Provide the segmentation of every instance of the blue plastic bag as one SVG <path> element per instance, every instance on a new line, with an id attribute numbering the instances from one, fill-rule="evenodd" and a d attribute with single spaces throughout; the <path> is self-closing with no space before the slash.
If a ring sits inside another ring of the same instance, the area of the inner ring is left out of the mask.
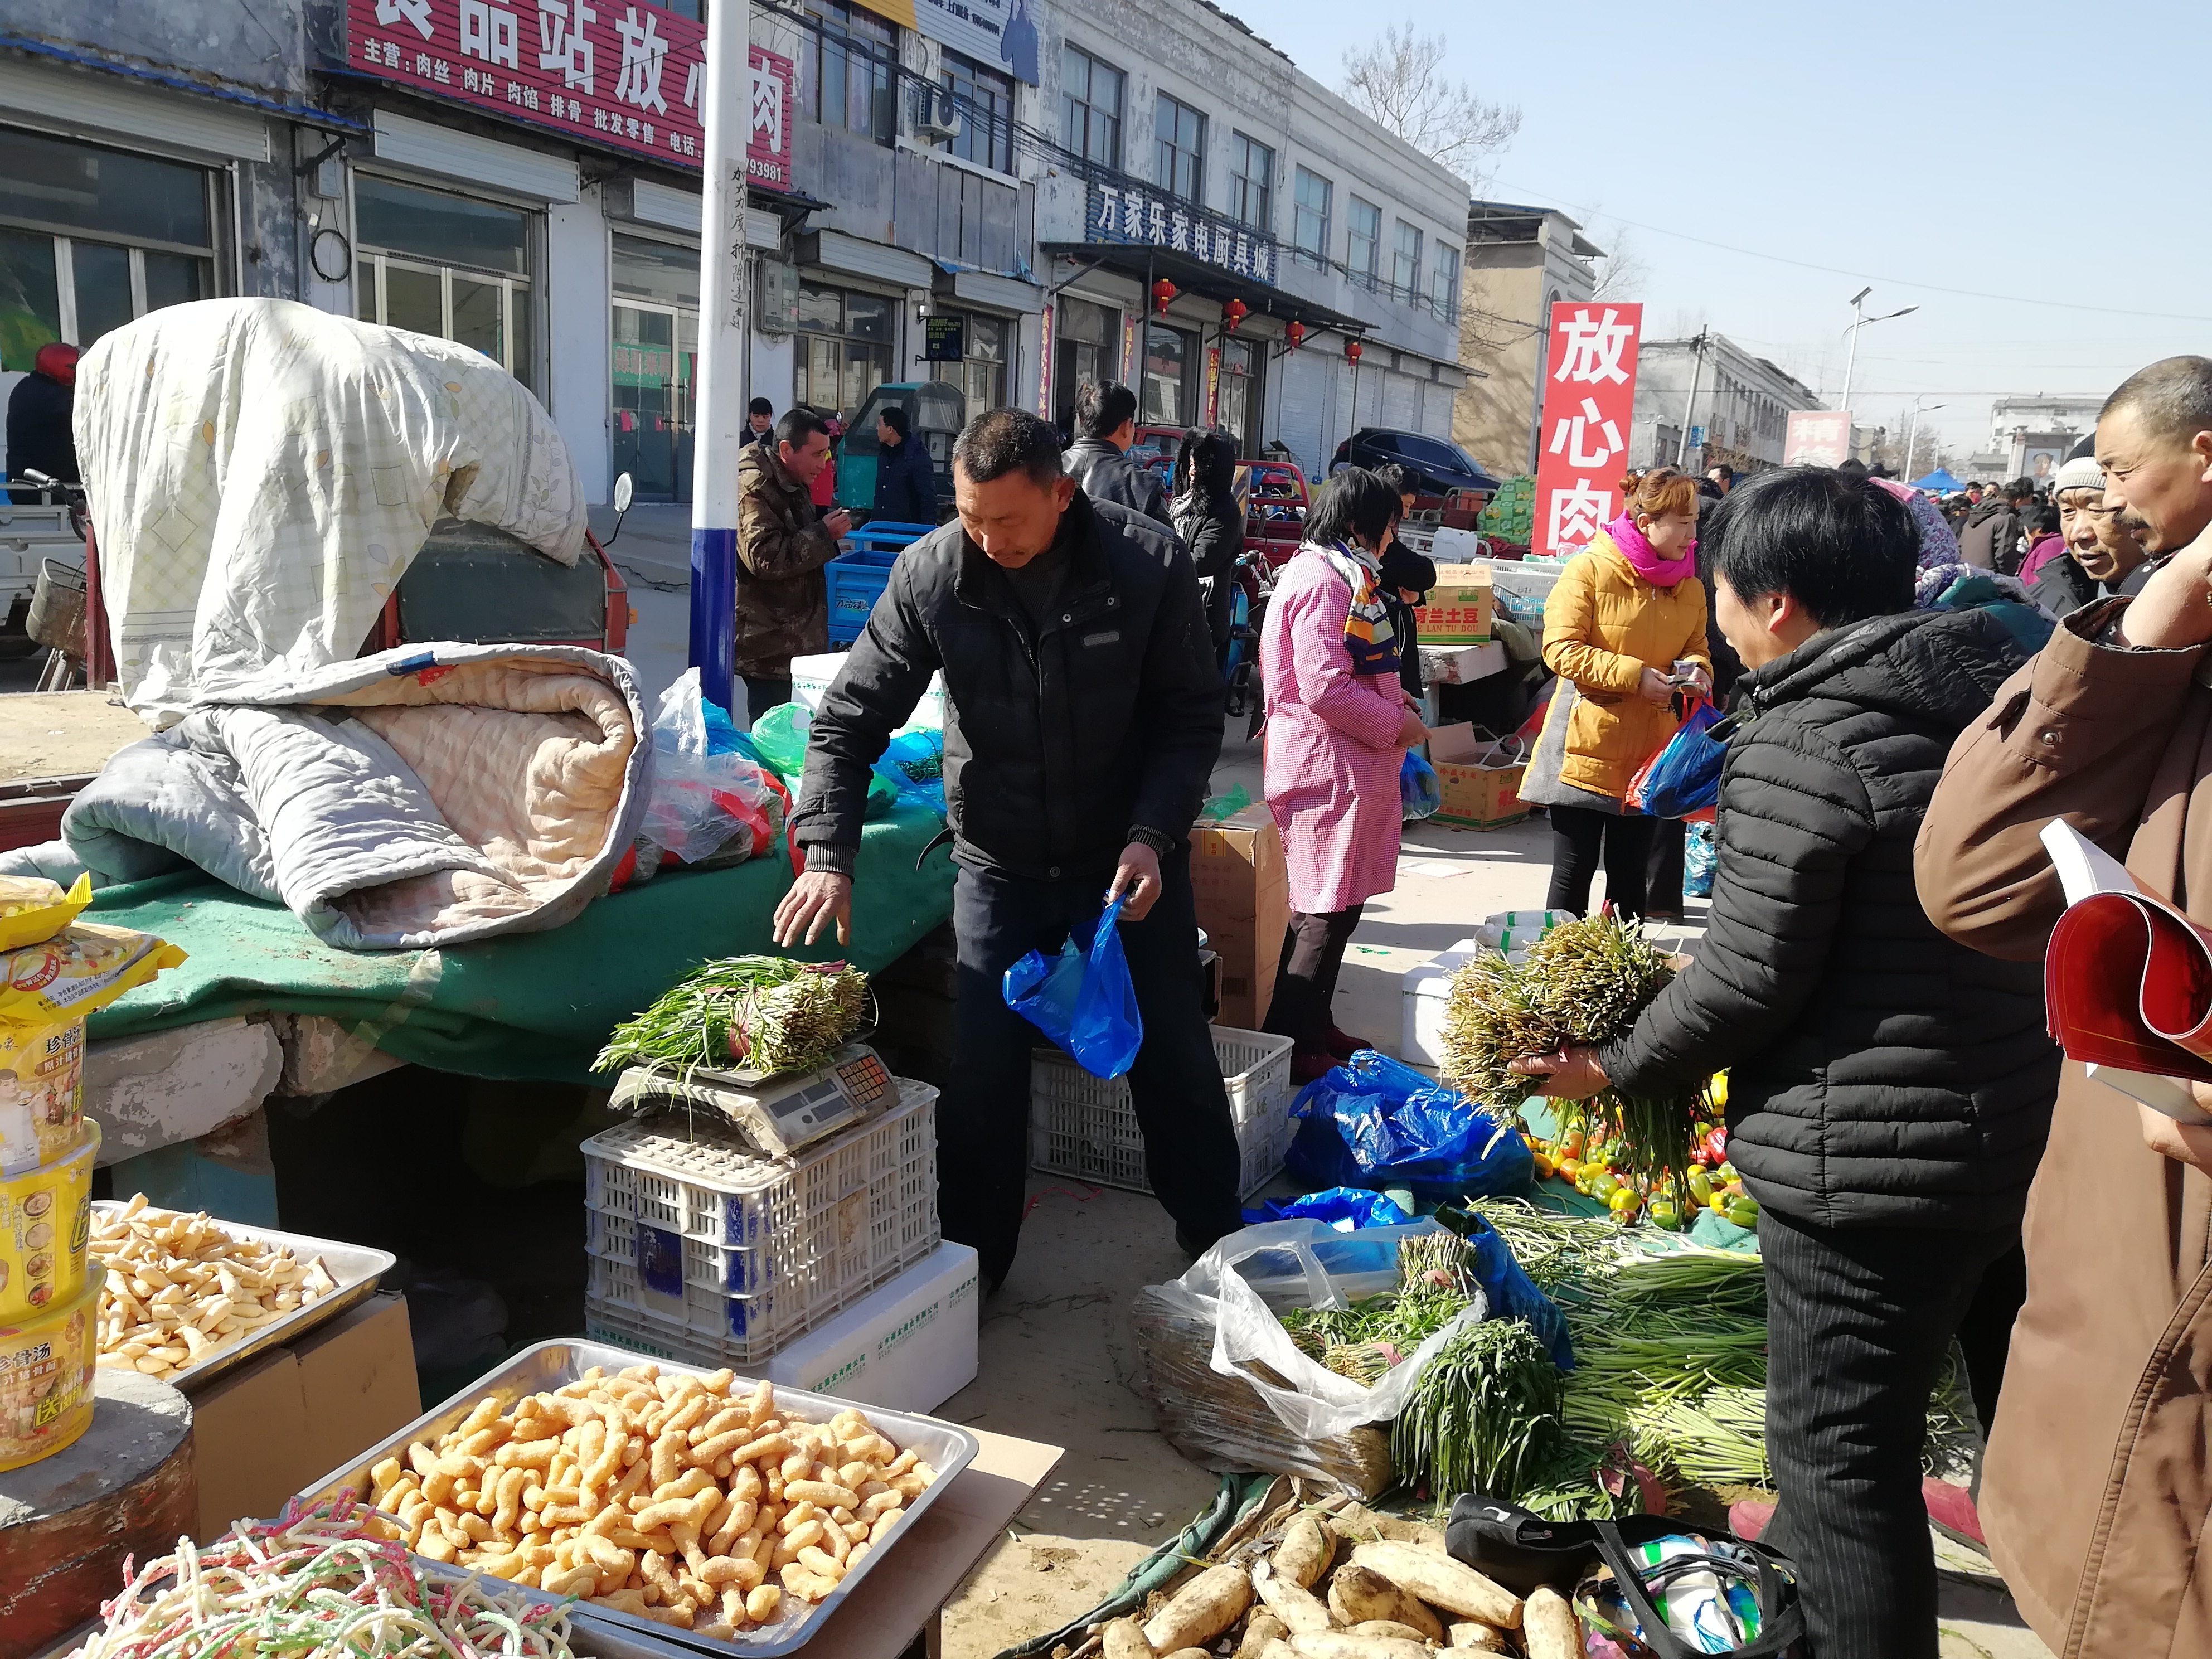
<path id="1" fill-rule="evenodd" d="M 1524 1187 L 1534 1176 L 1533 1154 L 1511 1122 L 1482 1112 L 1463 1096 L 1373 1050 L 1364 1050 L 1305 1088 L 1291 1109 L 1300 1122 L 1286 1158 L 1286 1170 L 1311 1190 L 1343 1185 L 1378 1189 L 1403 1187 L 1421 1196 L 1441 1199 L 1486 1195 Z"/>
<path id="2" fill-rule="evenodd" d="M 1108 902 L 1087 939 L 1074 929 L 1056 959 L 1048 963 L 1040 951 L 1032 951 L 1005 971 L 1001 991 L 1006 1005 L 1028 1019 L 1092 1075 L 1107 1079 L 1124 1075 L 1133 1062 L 1142 1042 L 1142 1024 L 1117 927 L 1124 897 Z"/>
<path id="3" fill-rule="evenodd" d="M 1246 1224 L 1297 1218 L 1312 1218 L 1328 1221 L 1334 1230 L 1343 1233 L 1370 1227 L 1405 1225 L 1414 1218 L 1390 1198 L 1378 1193 L 1352 1187 L 1337 1187 L 1286 1200 L 1271 1200 L 1242 1212 Z"/>
<path id="4" fill-rule="evenodd" d="M 1704 823 L 1690 823 L 1685 846 L 1683 894 L 1686 897 L 1707 897 L 1711 896 L 1717 856 L 1713 826 Z"/>
<path id="5" fill-rule="evenodd" d="M 1561 1372 L 1572 1372 L 1576 1363 L 1565 1320 L 1557 1306 L 1529 1278 L 1501 1235 L 1480 1216 L 1454 1207 L 1438 1211 L 1437 1220 L 1468 1243 L 1474 1255 L 1474 1273 L 1488 1300 L 1488 1317 L 1517 1317 L 1528 1322 Z"/>
<path id="6" fill-rule="evenodd" d="M 1440 785 L 1432 767 L 1418 752 L 1408 750 L 1401 766 L 1401 817 L 1407 821 L 1425 819 L 1437 812 L 1441 805 Z"/>
<path id="7" fill-rule="evenodd" d="M 1727 747 L 1727 732 L 1716 736 L 1712 730 L 1723 717 L 1711 702 L 1699 700 L 1665 746 L 1642 768 L 1630 786 L 1626 804 L 1634 810 L 1658 817 L 1678 818 L 1715 805 Z"/>
<path id="8" fill-rule="evenodd" d="M 942 817 L 947 814 L 943 775 L 943 733 L 935 731 L 920 730 L 894 736 L 873 769 L 877 775 L 894 785 L 902 800 L 918 802 Z"/>

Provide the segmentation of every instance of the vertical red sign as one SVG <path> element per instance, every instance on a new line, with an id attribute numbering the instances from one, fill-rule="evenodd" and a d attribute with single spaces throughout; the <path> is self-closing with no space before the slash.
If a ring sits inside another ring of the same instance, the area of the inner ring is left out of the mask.
<path id="1" fill-rule="evenodd" d="M 1539 458 L 1533 551 L 1559 557 L 1581 550 L 1620 510 L 1618 483 L 1625 469 L 1632 416 L 1642 304 L 1559 303 L 1552 307 Z"/>
<path id="2" fill-rule="evenodd" d="M 704 27 L 654 5 L 596 0 L 529 0 L 527 4 L 500 4 L 492 0 L 348 0 L 348 58 L 354 70 L 536 127 L 696 167 L 702 164 Z M 789 60 L 756 46 L 750 48 L 752 124 L 748 158 L 750 178 L 770 186 L 789 188 L 794 66 Z"/>

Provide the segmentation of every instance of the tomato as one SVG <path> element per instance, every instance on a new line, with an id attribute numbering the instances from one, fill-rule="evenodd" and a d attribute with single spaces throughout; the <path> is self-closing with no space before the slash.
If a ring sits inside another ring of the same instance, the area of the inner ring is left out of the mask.
<path id="1" fill-rule="evenodd" d="M 1571 1182 L 1578 1182 L 1583 1166 L 1577 1158 L 1571 1153 L 1567 1156 L 1559 1158 L 1554 1166 L 1554 1173 Z"/>
<path id="2" fill-rule="evenodd" d="M 1625 1223 L 1634 1219 L 1641 1207 L 1641 1200 L 1632 1189 L 1624 1187 L 1613 1193 L 1608 1200 L 1608 1206 L 1614 1216 Z"/>
<path id="3" fill-rule="evenodd" d="M 1540 1180 L 1548 1179 L 1554 1172 L 1556 1167 L 1550 1157 L 1543 1152 L 1538 1150 L 1533 1153 L 1535 1178 Z"/>
<path id="4" fill-rule="evenodd" d="M 1654 1200 L 1649 1207 L 1648 1218 L 1654 1225 L 1667 1231 L 1680 1231 L 1684 1224 L 1680 1210 L 1671 1199 L 1662 1197 Z"/>
<path id="5" fill-rule="evenodd" d="M 1556 1144 L 1559 1149 L 1571 1157 L 1579 1158 L 1586 1146 L 1586 1136 L 1581 1128 L 1571 1128 L 1556 1138 Z"/>
<path id="6" fill-rule="evenodd" d="M 1724 1218 L 1736 1226 L 1747 1229 L 1755 1229 L 1759 1217 L 1759 1207 L 1755 1200 L 1744 1196 L 1730 1200 L 1723 1213 Z"/>
<path id="7" fill-rule="evenodd" d="M 1714 1188 L 1711 1178 L 1703 1168 L 1690 1170 L 1686 1180 L 1687 1192 L 1693 1201 L 1701 1206 L 1708 1203 L 1713 1194 Z"/>

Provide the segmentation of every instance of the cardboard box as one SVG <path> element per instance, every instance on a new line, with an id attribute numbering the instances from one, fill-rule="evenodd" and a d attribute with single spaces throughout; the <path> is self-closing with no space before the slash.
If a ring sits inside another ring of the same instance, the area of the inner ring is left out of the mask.
<path id="1" fill-rule="evenodd" d="M 1522 802 L 1517 793 L 1526 769 L 1511 743 L 1479 738 L 1471 724 L 1461 724 L 1433 729 L 1428 755 L 1438 778 L 1443 805 L 1429 822 L 1461 827 L 1491 828 L 1517 822 L 1528 817 L 1532 808 Z"/>
<path id="2" fill-rule="evenodd" d="M 198 1538 L 204 1542 L 226 1531 L 237 1519 L 273 1517 L 289 1498 L 313 1485 L 356 1453 L 416 1419 L 421 1409 L 404 1298 L 385 1293 L 307 1333 L 295 1346 L 273 1349 L 248 1365 L 191 1391 L 194 1463 L 199 1493 Z"/>
<path id="3" fill-rule="evenodd" d="M 1439 565 L 1435 586 L 1429 592 L 1427 603 L 1414 609 L 1417 633 L 1423 644 L 1455 645 L 1479 643 L 1489 640 L 1495 611 L 1492 567 L 1486 564 Z"/>
<path id="4" fill-rule="evenodd" d="M 949 1242 L 831 1321 L 794 1341 L 767 1361 L 766 1374 L 776 1383 L 908 1413 L 930 1413 L 975 1377 L 979 1365 L 980 1282 L 978 1254 L 971 1248 Z"/>
<path id="5" fill-rule="evenodd" d="M 1261 1027 L 1273 992 L 1289 916 L 1286 866 L 1279 834 L 1267 806 L 1259 803 L 1221 823 L 1193 828 L 1191 871 L 1199 923 L 1220 960 L 1221 986 L 1217 1024 L 1255 1031 Z"/>

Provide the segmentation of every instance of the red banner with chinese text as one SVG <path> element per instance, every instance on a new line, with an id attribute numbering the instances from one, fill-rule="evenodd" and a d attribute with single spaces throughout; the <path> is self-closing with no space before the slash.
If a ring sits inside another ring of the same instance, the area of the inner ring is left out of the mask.
<path id="1" fill-rule="evenodd" d="M 537 0 L 526 6 L 501 5 L 490 0 L 348 0 L 349 67 L 360 72 L 532 125 L 696 168 L 702 165 L 704 27 L 654 5 L 589 0 Z M 753 182 L 789 190 L 794 68 L 791 61 L 756 46 L 750 48 L 752 124 L 747 164 Z"/>
<path id="2" fill-rule="evenodd" d="M 1553 305 L 1540 437 L 1533 552 L 1558 557 L 1583 550 L 1603 525 L 1617 516 L 1621 499 L 1617 484 L 1624 472 L 1632 422 L 1643 306 L 1639 304 L 1575 302 Z"/>

